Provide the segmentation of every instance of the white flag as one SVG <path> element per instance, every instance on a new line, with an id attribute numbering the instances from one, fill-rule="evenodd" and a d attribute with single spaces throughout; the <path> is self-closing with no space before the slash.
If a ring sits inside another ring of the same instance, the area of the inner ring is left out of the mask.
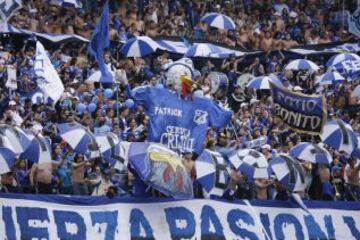
<path id="1" fill-rule="evenodd" d="M 2 22 L 7 22 L 7 20 L 19 10 L 22 6 L 22 1 L 20 0 L 0 0 L 0 18 Z"/>
<path id="2" fill-rule="evenodd" d="M 349 16 L 348 20 L 349 32 L 350 32 L 358 37 L 360 37 L 360 8 L 359 6 L 353 14 Z"/>
<path id="3" fill-rule="evenodd" d="M 7 81 L 5 85 L 6 87 L 12 90 L 16 90 L 17 88 L 17 83 L 16 68 L 12 65 L 7 65 L 7 73 L 8 77 Z"/>
<path id="4" fill-rule="evenodd" d="M 50 97 L 56 103 L 61 97 L 64 91 L 64 87 L 62 82 L 58 74 L 52 64 L 42 44 L 38 40 L 36 46 L 36 56 L 34 68 L 35 72 L 38 77 L 38 87 L 45 93 L 46 97 Z"/>

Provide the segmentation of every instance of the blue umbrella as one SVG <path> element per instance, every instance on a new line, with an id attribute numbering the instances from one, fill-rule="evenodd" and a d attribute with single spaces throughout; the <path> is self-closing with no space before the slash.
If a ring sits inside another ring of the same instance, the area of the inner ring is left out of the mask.
<path id="1" fill-rule="evenodd" d="M 269 172 L 275 175 L 279 182 L 280 182 L 290 191 L 302 191 L 306 188 L 308 183 L 306 177 L 306 173 L 304 169 L 301 164 L 290 156 L 289 155 L 279 154 L 271 159 L 269 163 Z"/>
<path id="2" fill-rule="evenodd" d="M 11 167 L 12 168 L 16 158 L 16 156 L 14 152 L 6 148 L 0 147 L 0 174 L 3 174 L 11 171 Z"/>
<path id="3" fill-rule="evenodd" d="M 210 26 L 221 29 L 231 30 L 235 30 L 235 26 L 236 28 L 234 21 L 229 17 L 225 15 L 218 13 L 208 13 L 201 18 L 201 21 L 206 23 Z"/>
<path id="4" fill-rule="evenodd" d="M 102 157 L 109 162 L 111 166 L 119 170 L 124 170 L 126 167 L 128 162 L 127 161 L 127 154 L 130 144 L 131 143 L 125 142 L 120 142 L 120 140 L 114 133 L 108 132 L 110 133 L 96 135 L 95 137 L 101 152 Z"/>
<path id="5" fill-rule="evenodd" d="M 340 63 L 344 61 L 360 61 L 360 57 L 356 54 L 352 53 L 341 53 L 332 57 L 327 61 L 326 66 L 327 67 L 331 67 Z"/>
<path id="6" fill-rule="evenodd" d="M 190 47 L 185 54 L 186 57 L 209 57 L 213 54 L 216 54 L 221 53 L 220 49 L 216 46 L 212 44 L 204 43 L 199 43 Z"/>
<path id="7" fill-rule="evenodd" d="M 305 142 L 301 142 L 295 146 L 290 149 L 289 153 L 292 157 L 297 158 L 304 161 L 310 162 L 316 164 L 330 164 L 333 160 L 333 159 L 329 152 L 324 148 L 316 144 L 312 143 Z"/>
<path id="8" fill-rule="evenodd" d="M 146 36 L 142 36 L 138 37 L 135 37 L 130 39 L 121 47 L 120 52 L 124 55 L 128 57 L 142 57 L 150 54 L 156 51 L 159 46 L 155 41 L 150 38 Z"/>
<path id="9" fill-rule="evenodd" d="M 250 81 L 247 85 L 248 88 L 259 89 L 270 89 L 270 81 L 278 86 L 283 86 L 282 82 L 277 78 L 276 77 L 272 78 L 267 76 L 260 76 L 250 80 Z"/>
<path id="10" fill-rule="evenodd" d="M 4 147 L 8 148 L 13 151 L 16 155 L 18 155 L 25 151 L 30 145 L 30 144 L 33 139 L 33 135 L 16 126 L 1 124 L 0 127 L 0 147 Z"/>
<path id="11" fill-rule="evenodd" d="M 358 143 L 357 138 L 351 126 L 351 125 L 348 124 L 339 119 L 331 119 L 333 120 L 328 120 L 326 124 L 324 125 L 323 132 L 320 136 L 323 142 L 338 151 L 343 151 L 349 154 L 351 154 L 355 148 L 356 148 Z"/>
<path id="12" fill-rule="evenodd" d="M 268 166 L 268 162 L 264 155 L 261 153 L 255 150 L 251 149 L 242 149 L 240 150 L 239 150 L 230 157 L 229 160 L 235 168 L 243 173 L 244 173 L 250 178 L 256 179 L 259 178 L 269 179 Z"/>
<path id="13" fill-rule="evenodd" d="M 64 7 L 83 8 L 82 7 L 82 3 L 78 0 L 51 0 L 50 4 L 53 4 L 58 5 Z"/>
<path id="14" fill-rule="evenodd" d="M 40 134 L 36 134 L 32 133 L 34 137 L 26 151 L 21 154 L 20 157 L 28 160 L 32 162 L 40 164 L 45 163 L 49 163 L 52 161 L 51 146 L 51 142 L 49 138 L 45 137 Z"/>
<path id="15" fill-rule="evenodd" d="M 345 82 L 345 78 L 339 73 L 336 71 L 330 71 L 332 72 L 327 72 L 320 76 L 316 83 L 319 83 L 321 85 L 327 85 L 343 83 Z"/>
<path id="16" fill-rule="evenodd" d="M 94 158 L 100 156 L 99 147 L 96 141 L 95 137 L 88 128 L 80 124 L 75 122 L 70 122 L 72 123 L 67 123 L 59 124 L 58 127 L 60 135 L 71 147 L 76 152 L 81 153 L 85 155 L 89 158 Z"/>
<path id="17" fill-rule="evenodd" d="M 150 186 L 166 195 L 175 197 L 176 198 L 193 198 L 193 190 L 192 181 L 189 174 L 184 166 L 180 157 L 178 154 L 160 144 L 140 142 L 135 143 L 131 143 L 128 152 L 128 159 L 129 163 L 143 181 Z"/>
<path id="18" fill-rule="evenodd" d="M 218 196 L 222 196 L 229 188 L 230 180 L 230 170 L 221 154 L 208 150 L 204 150 L 199 156 L 196 160 L 195 165 L 196 170 L 197 180 L 206 192 L 210 195 Z"/>
<path id="19" fill-rule="evenodd" d="M 298 59 L 290 62 L 285 68 L 287 70 L 310 70 L 315 71 L 319 70 L 319 67 L 313 62 L 309 60 L 303 59 Z"/>

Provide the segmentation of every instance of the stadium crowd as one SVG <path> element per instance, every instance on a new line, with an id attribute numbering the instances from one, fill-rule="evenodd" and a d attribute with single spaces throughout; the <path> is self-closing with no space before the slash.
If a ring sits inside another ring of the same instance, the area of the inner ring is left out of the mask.
<path id="1" fill-rule="evenodd" d="M 268 91 L 254 91 L 236 84 L 240 75 L 247 73 L 257 76 L 269 74 L 278 75 L 287 89 L 310 94 L 316 92 L 315 80 L 325 71 L 324 67 L 314 73 L 282 70 L 289 61 L 280 51 L 301 44 L 316 44 L 351 40 L 353 36 L 346 32 L 343 22 L 342 1 L 323 0 L 319 1 L 279 1 L 262 0 L 250 1 L 164 1 L 110 1 L 111 17 L 111 40 L 122 41 L 138 35 L 157 36 L 172 36 L 217 42 L 248 50 L 274 50 L 263 59 L 255 58 L 247 65 L 244 58 L 232 57 L 221 62 L 214 62 L 210 59 L 194 61 L 201 74 L 198 78 L 198 90 L 233 110 L 232 127 L 220 129 L 208 129 L 205 148 L 217 151 L 226 155 L 235 150 L 242 148 L 247 141 L 266 136 L 269 141 L 259 149 L 269 160 L 276 153 L 287 153 L 291 147 L 302 141 L 321 141 L 316 138 L 294 132 L 271 113 L 271 99 Z M 128 97 L 124 86 L 113 86 L 115 94 L 110 99 L 105 96 L 105 89 L 111 87 L 84 81 L 98 69 L 87 53 L 85 44 L 67 44 L 49 49 L 49 55 L 65 86 L 65 93 L 56 105 L 39 101 L 35 103 L 25 95 L 36 88 L 36 75 L 34 71 L 35 43 L 32 39 L 24 39 L 21 49 L 8 36 L 2 38 L 0 65 L 0 115 L 2 123 L 13 124 L 41 132 L 52 139 L 53 162 L 37 165 L 23 159 L 18 159 L 11 172 L 1 175 L 1 191 L 29 193 L 124 196 L 131 195 L 136 183 L 132 171 L 119 171 L 100 158 L 86 161 L 83 155 L 72 151 L 57 133 L 57 124 L 76 120 L 96 133 L 113 132 L 124 141 L 135 142 L 146 142 L 148 117 L 141 105 L 133 107 L 125 103 Z M 45 0 L 23 0 L 24 8 L 10 20 L 12 25 L 37 32 L 58 33 L 76 33 L 89 39 L 100 15 L 101 1 L 82 0 L 82 10 L 66 8 L 45 4 Z M 311 178 L 311 183 L 302 197 L 317 200 L 357 200 L 360 196 L 359 159 L 329 148 L 334 160 L 330 166 L 306 164 L 307 170 Z M 105 54 L 106 63 L 113 69 L 123 69 L 132 88 L 142 85 L 162 86 L 166 64 L 174 60 L 168 52 L 158 52 L 155 58 L 126 58 L 119 56 L 116 47 Z M 351 125 L 355 132 L 360 134 L 360 117 L 358 113 L 358 99 L 350 94 L 360 81 L 356 80 L 333 88 L 321 90 L 327 97 L 328 116 L 337 116 Z M 250 181 L 244 174 L 231 170 L 232 191 L 231 198 L 260 199 L 287 199 L 287 190 L 273 179 Z M 236 21 L 236 31 L 226 31 L 209 28 L 198 19 L 208 11 L 224 12 Z M 224 72 L 229 79 L 228 94 L 219 100 L 210 94 L 211 85 L 207 75 L 212 71 Z M 8 90 L 5 85 L 7 78 L 7 64 L 16 67 L 18 88 L 14 91 Z M 192 152 L 183 153 L 183 162 L 195 180 L 194 163 L 196 157 Z M 96 103 L 96 111 L 80 113 L 77 108 L 79 103 Z M 356 1 L 345 1 L 345 9 L 355 9 Z M 317 57 L 316 63 L 323 67 L 327 59 Z M 195 197 L 203 197 L 202 191 L 195 187 Z M 162 196 L 159 192 L 150 189 L 149 196 Z"/>

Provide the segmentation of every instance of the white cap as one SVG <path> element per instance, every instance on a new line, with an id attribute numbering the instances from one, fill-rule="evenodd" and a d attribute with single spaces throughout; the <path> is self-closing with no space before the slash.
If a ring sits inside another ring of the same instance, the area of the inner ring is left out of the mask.
<path id="1" fill-rule="evenodd" d="M 293 89 L 293 91 L 302 91 L 303 89 L 299 86 L 295 86 Z"/>
<path id="2" fill-rule="evenodd" d="M 264 149 L 271 150 L 271 146 L 268 144 L 264 144 L 266 145 L 261 146 L 261 149 Z"/>
<path id="3" fill-rule="evenodd" d="M 244 102 L 240 104 L 240 108 L 247 107 L 248 105 L 249 104 Z"/>
<path id="4" fill-rule="evenodd" d="M 12 99 L 9 103 L 9 106 L 16 106 L 17 105 L 15 101 L 13 100 Z"/>
<path id="5" fill-rule="evenodd" d="M 298 15 L 296 12 L 292 11 L 289 13 L 289 17 L 294 18 L 296 18 Z"/>
<path id="6" fill-rule="evenodd" d="M 253 103 L 258 103 L 260 101 L 258 100 L 253 98 L 253 99 L 250 100 L 250 105 L 255 104 Z"/>

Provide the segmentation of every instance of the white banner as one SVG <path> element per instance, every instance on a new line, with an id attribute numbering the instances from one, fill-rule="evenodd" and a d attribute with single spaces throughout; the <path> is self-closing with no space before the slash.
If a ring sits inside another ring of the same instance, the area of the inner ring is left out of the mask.
<path id="1" fill-rule="evenodd" d="M 294 203 L 275 201 L 251 202 L 236 201 L 230 202 L 210 200 L 188 200 L 178 201 L 163 199 L 119 198 L 111 199 L 104 197 L 70 197 L 12 194 L 0 196 L 0 239 L 130 239 L 272 239 L 360 239 L 360 202 L 306 202 L 309 213 L 297 207 Z"/>
<path id="2" fill-rule="evenodd" d="M 0 0 L 0 18 L 1 22 L 7 22 L 7 21 L 11 16 L 15 14 L 16 11 L 20 9 L 22 5 L 22 1 L 20 0 Z"/>
<path id="3" fill-rule="evenodd" d="M 17 68 L 12 65 L 7 65 L 7 81 L 5 85 L 8 88 L 12 90 L 16 90 L 17 88 L 17 82 L 16 69 Z"/>
<path id="4" fill-rule="evenodd" d="M 38 77 L 38 86 L 45 94 L 45 98 L 50 97 L 56 103 L 61 97 L 64 91 L 64 87 L 62 82 L 59 76 L 51 62 L 42 44 L 37 40 L 36 47 L 36 56 L 34 68 L 35 72 Z"/>

